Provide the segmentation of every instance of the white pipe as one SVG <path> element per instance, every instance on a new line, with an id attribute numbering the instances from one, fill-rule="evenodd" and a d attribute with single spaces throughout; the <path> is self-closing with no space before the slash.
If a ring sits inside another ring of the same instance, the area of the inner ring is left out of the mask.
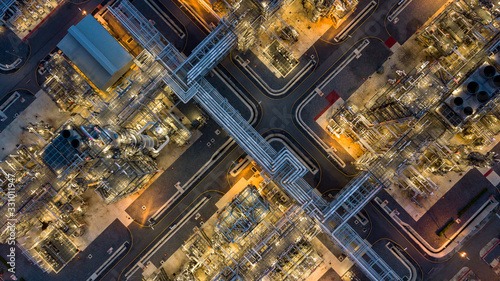
<path id="1" fill-rule="evenodd" d="M 158 153 L 169 143 L 170 139 L 168 135 L 166 135 L 166 141 L 157 149 L 153 150 L 153 153 Z"/>
<path id="2" fill-rule="evenodd" d="M 144 131 L 152 125 L 153 125 L 157 122 L 152 121 L 147 122 L 140 130 L 139 133 L 140 134 L 144 133 L 142 132 Z"/>

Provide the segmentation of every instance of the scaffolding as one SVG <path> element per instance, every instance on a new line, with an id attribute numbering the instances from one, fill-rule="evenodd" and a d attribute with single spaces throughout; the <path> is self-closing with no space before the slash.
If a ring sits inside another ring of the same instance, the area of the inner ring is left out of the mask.
<path id="1" fill-rule="evenodd" d="M 35 250 L 43 260 L 50 264 L 53 270 L 57 273 L 69 262 L 74 258 L 79 251 L 76 246 L 72 242 L 62 231 L 56 228 L 51 228 L 47 233 L 43 239 L 35 246 Z"/>
<path id="2" fill-rule="evenodd" d="M 413 69 L 396 83 L 378 91 L 376 95 L 364 106 L 367 108 L 367 118 L 371 123 L 375 123 L 380 125 L 389 123 L 400 122 L 409 117 L 419 118 L 425 114 L 436 102 L 440 100 L 449 89 L 448 84 L 453 81 L 453 77 L 443 70 L 442 64 L 438 61 L 431 63 L 427 62 Z"/>
<path id="3" fill-rule="evenodd" d="M 417 199 L 432 196 L 438 187 L 428 176 L 435 174 L 441 175 L 450 171 L 463 172 L 469 165 L 486 165 L 496 162 L 491 159 L 491 155 L 480 155 L 455 142 L 465 142 L 474 148 L 490 143 L 493 136 L 492 131 L 499 130 L 495 123 L 499 100 L 499 91 L 494 79 L 499 66 L 497 52 L 500 39 L 496 33 L 496 28 L 487 21 L 476 14 L 474 5 L 460 0 L 450 6 L 439 16 L 423 29 L 419 37 L 429 53 L 438 52 L 441 59 L 431 62 L 424 62 L 413 69 L 407 74 L 400 71 L 400 79 L 383 87 L 361 109 L 347 102 L 329 119 L 328 130 L 336 139 L 344 136 L 360 146 L 364 153 L 355 163 L 363 172 L 349 183 L 337 197 L 326 213 L 339 223 L 337 232 L 343 229 L 346 220 L 359 210 L 356 206 L 363 206 L 363 200 L 358 198 L 369 198 L 380 189 L 394 185 L 408 191 L 412 201 L 420 205 Z M 452 98 L 462 97 L 472 107 L 470 116 L 466 116 L 460 109 L 460 104 L 452 105 Z M 473 103 L 480 98 L 467 87 L 475 83 L 481 84 L 481 91 L 489 91 L 483 101 Z M 483 125 L 487 130 L 478 128 Z M 438 51 L 432 48 L 442 48 Z M 464 91 L 469 91 L 465 97 Z"/>
<path id="4" fill-rule="evenodd" d="M 35 264 L 39 265 L 42 270 L 47 271 L 59 269 L 63 267 L 75 253 L 75 247 L 69 249 L 63 261 L 44 258 L 33 248 L 42 241 L 49 231 L 59 232 L 58 237 L 67 241 L 69 236 L 78 237 L 82 232 L 81 211 L 76 211 L 71 202 L 79 201 L 78 196 L 67 188 L 68 181 L 59 181 L 38 156 L 41 148 L 34 146 L 20 146 L 15 154 L 10 155 L 0 163 L 2 177 L 3 189 L 6 193 L 6 199 L 0 208 L 0 215 L 16 220 L 16 239 L 24 254 Z M 6 219 L 0 229 L 0 239 L 5 242 L 11 238 L 8 224 Z M 14 200 L 17 207 L 14 212 L 9 206 Z M 59 247 L 61 251 L 66 251 L 66 244 Z"/>
<path id="5" fill-rule="evenodd" d="M 190 64 L 191 61 L 203 61 L 203 59 L 195 58 L 203 49 L 203 54 L 219 59 L 231 48 L 227 44 L 225 48 L 217 48 L 218 43 L 212 44 L 214 38 L 222 38 L 215 32 L 221 32 L 225 25 L 217 29 L 200 44 L 201 47 L 187 58 L 178 51 L 127 1 L 123 0 L 109 8 L 110 12 L 114 15 L 138 42 L 161 62 L 165 69 L 164 80 L 180 99 L 186 102 L 192 97 L 206 110 L 261 167 L 296 201 L 315 218 L 323 224 L 328 224 L 329 216 L 336 211 L 340 205 L 349 204 L 356 207 L 352 211 L 359 210 L 371 199 L 378 189 L 374 188 L 374 192 L 364 193 L 360 187 L 364 182 L 363 180 L 356 184 L 353 192 L 348 192 L 330 208 L 321 197 L 303 178 L 307 170 L 296 156 L 285 148 L 278 153 L 262 137 L 228 102 L 222 95 L 201 76 L 192 76 L 187 84 L 183 78 L 188 72 L 195 73 L 206 73 L 206 69 L 194 70 L 195 66 Z M 354 260 L 359 260 L 358 256 L 367 253 L 373 258 L 372 262 L 360 263 L 361 268 L 367 275 L 375 280 L 397 280 L 396 275 L 392 269 L 370 249 L 363 248 L 365 252 L 346 252 Z M 381 276 L 374 270 L 373 265 L 377 265 L 388 274 Z M 330 235 L 335 235 L 327 226 L 323 226 Z M 213 52 L 204 48 L 211 45 L 215 48 Z M 207 67 L 203 64 L 196 64 L 196 67 Z M 358 237 L 354 231 L 351 235 Z M 322 211 L 326 208 L 327 212 Z M 164 56 L 168 53 L 168 57 Z M 342 241 L 338 239 L 334 241 Z"/>
<path id="6" fill-rule="evenodd" d="M 218 216 L 215 231 L 210 239 L 203 229 L 200 229 L 181 247 L 191 261 L 182 270 L 180 276 L 175 280 L 259 280 L 263 278 L 271 278 L 271 280 L 286 280 L 279 277 L 277 273 L 281 267 L 284 274 L 293 280 L 303 280 L 320 264 L 322 260 L 312 247 L 311 242 L 321 230 L 316 223 L 306 215 L 303 209 L 298 205 L 289 200 L 274 196 L 277 187 L 272 182 L 265 186 L 259 185 L 259 189 L 253 186 L 248 186 L 237 195 L 233 199 Z"/>
<path id="7" fill-rule="evenodd" d="M 445 69 L 449 71 L 456 70 L 467 64 L 472 56 L 483 48 L 490 40 L 492 35 L 496 33 L 496 29 L 492 23 L 488 13 L 478 12 L 484 9 L 481 2 L 463 0 L 459 0 L 452 3 L 428 25 L 423 27 L 417 38 L 426 49 L 427 53 L 436 59 L 440 59 L 441 63 Z"/>
<path id="8" fill-rule="evenodd" d="M 241 193 L 227 206 L 222 211 L 216 225 L 222 232 L 228 240 L 232 243 L 238 242 L 246 232 L 247 233 L 260 222 L 270 209 L 260 196 L 255 188 L 247 188 Z"/>
<path id="9" fill-rule="evenodd" d="M 62 54 L 58 53 L 53 53 L 50 57 L 43 65 L 42 71 L 38 71 L 48 77 L 41 86 L 55 101 L 64 111 L 71 111 L 78 106 L 91 110 L 94 108 L 98 108 L 103 106 L 103 99 L 98 91 L 85 79 L 83 75 L 79 72 L 66 60 Z"/>
<path id="10" fill-rule="evenodd" d="M 278 257 L 278 258 L 272 266 L 261 275 L 261 279 L 267 277 L 271 280 L 302 280 L 305 276 L 309 276 L 312 272 L 312 271 L 318 267 L 322 260 L 320 256 L 315 252 L 308 240 L 301 239 L 295 243 L 291 245 L 282 253 Z"/>
<path id="11" fill-rule="evenodd" d="M 27 0 L 23 1 L 9 0 L 2 0 L 0 3 L 0 23 L 11 29 L 19 38 L 23 39 L 46 17 L 61 3 L 61 0 Z"/>
<path id="12" fill-rule="evenodd" d="M 340 245 L 344 253 L 352 253 L 348 256 L 362 269 L 368 268 L 371 270 L 363 270 L 367 277 L 373 280 L 402 280 L 380 257 L 371 247 L 371 245 L 359 236 L 351 226 L 344 223 L 342 227 L 337 228 L 335 235 L 332 236 L 337 245 Z"/>
<path id="13" fill-rule="evenodd" d="M 0 3 L 0 18 L 3 19 L 7 10 L 11 9 L 11 6 L 14 4 L 15 0 L 2 0 Z M 15 11 L 13 11 L 14 13 L 15 15 Z"/>

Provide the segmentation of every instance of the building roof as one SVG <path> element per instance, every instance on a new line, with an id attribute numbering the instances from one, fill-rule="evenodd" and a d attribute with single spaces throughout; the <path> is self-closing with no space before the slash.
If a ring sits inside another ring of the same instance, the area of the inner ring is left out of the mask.
<path id="1" fill-rule="evenodd" d="M 59 175 L 75 161 L 80 153 L 70 144 L 70 142 L 61 135 L 59 135 L 46 147 L 42 154 L 42 157 L 44 161 L 55 174 Z"/>
<path id="2" fill-rule="evenodd" d="M 113 84 L 119 77 L 118 73 L 123 74 L 125 68 L 129 68 L 133 58 L 92 15 L 88 15 L 76 25 L 69 28 L 68 33 L 57 45 L 60 50 L 75 64 L 96 87 L 100 89 L 105 89 Z"/>

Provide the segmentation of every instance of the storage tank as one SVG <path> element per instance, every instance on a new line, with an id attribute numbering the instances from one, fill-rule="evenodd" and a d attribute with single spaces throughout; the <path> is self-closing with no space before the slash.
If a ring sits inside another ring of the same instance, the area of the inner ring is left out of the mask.
<path id="1" fill-rule="evenodd" d="M 81 136 L 74 130 L 70 129 L 65 129 L 61 131 L 61 135 L 75 148 L 77 148 L 79 147 L 81 143 L 80 140 Z"/>
<path id="2" fill-rule="evenodd" d="M 465 116 L 469 116 L 473 114 L 474 112 L 473 108 L 469 106 L 467 106 L 463 108 L 462 111 Z"/>
<path id="3" fill-rule="evenodd" d="M 453 97 L 452 103 L 455 108 L 461 108 L 463 105 L 464 101 L 462 97 L 455 97 L 454 99 Z"/>
<path id="4" fill-rule="evenodd" d="M 480 91 L 476 96 L 477 101 L 482 104 L 487 102 L 489 100 L 490 96 L 490 94 L 488 92 L 484 91 Z"/>
<path id="5" fill-rule="evenodd" d="M 479 84 L 475 81 L 471 81 L 467 83 L 466 87 L 467 93 L 472 94 L 476 94 L 479 90 Z"/>
<path id="6" fill-rule="evenodd" d="M 497 73 L 496 68 L 490 65 L 488 65 L 483 67 L 482 67 L 479 72 L 480 76 L 484 78 L 485 79 L 489 79 L 494 77 Z"/>
<path id="7" fill-rule="evenodd" d="M 497 75 L 492 78 L 493 79 L 488 80 L 489 83 L 491 87 L 493 87 L 495 89 L 500 88 L 500 75 Z"/>

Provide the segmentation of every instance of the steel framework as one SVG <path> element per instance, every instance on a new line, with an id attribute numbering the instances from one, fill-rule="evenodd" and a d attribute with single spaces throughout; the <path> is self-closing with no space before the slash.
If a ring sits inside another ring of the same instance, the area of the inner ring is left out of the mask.
<path id="1" fill-rule="evenodd" d="M 236 43 L 237 38 L 233 30 L 241 27 L 236 20 L 229 16 L 222 20 L 221 25 L 202 41 L 192 54 L 187 58 L 159 33 L 151 23 L 127 0 L 123 0 L 113 5 L 109 10 L 140 44 L 160 61 L 165 68 L 163 79 L 183 102 L 188 102 L 191 98 L 195 99 L 230 136 L 277 182 L 283 187 L 286 192 L 306 210 L 339 245 L 352 260 L 356 262 L 368 277 L 373 280 L 399 280 L 400 278 L 383 259 L 346 224 L 344 219 L 348 219 L 361 209 L 376 193 L 383 185 L 374 181 L 372 176 L 362 176 L 355 179 L 347 186 L 334 202 L 327 204 L 321 197 L 302 177 L 307 173 L 307 169 L 294 154 L 287 149 L 277 152 L 267 142 L 211 84 L 207 81 L 203 77 L 213 66 L 221 60 Z M 338 212 L 342 206 L 347 206 L 347 215 L 341 216 L 334 216 L 334 221 L 337 225 L 343 227 L 332 228 L 330 221 L 333 214 Z M 359 246 L 355 248 L 350 245 L 344 245 L 348 242 L 356 242 Z"/>
<path id="2" fill-rule="evenodd" d="M 216 223 L 217 227 L 221 230 L 228 240 L 232 242 L 236 242 L 246 233 L 262 220 L 269 210 L 267 203 L 263 200 L 254 188 L 247 188 L 235 198 L 231 204 L 225 208 L 221 216 Z"/>
<path id="3" fill-rule="evenodd" d="M 4 0 L 0 1 L 0 21 L 3 18 L 5 13 L 16 0 Z"/>

